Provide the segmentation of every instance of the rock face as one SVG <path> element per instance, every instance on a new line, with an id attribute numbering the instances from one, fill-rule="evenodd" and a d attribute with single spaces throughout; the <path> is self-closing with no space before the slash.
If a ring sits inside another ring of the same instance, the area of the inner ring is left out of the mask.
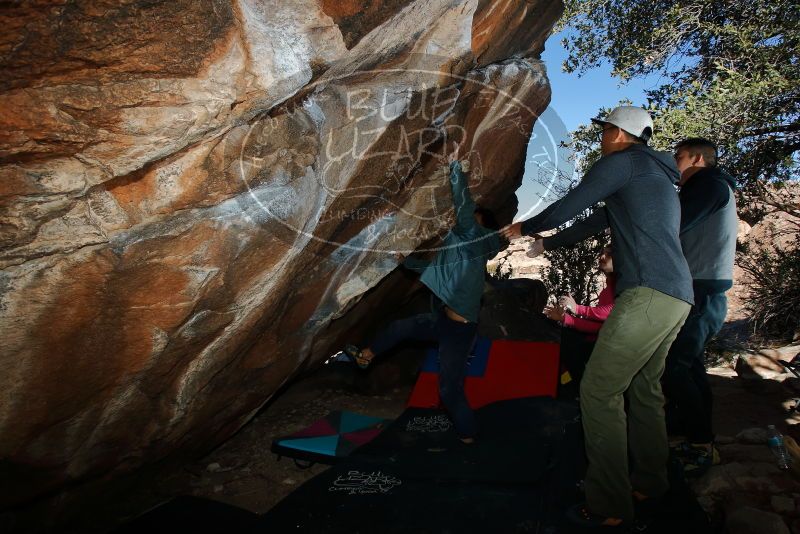
<path id="1" fill-rule="evenodd" d="M 0 507 L 28 500 L 67 482 L 127 470 L 174 452 L 208 448 L 236 431 L 296 370 L 322 361 L 349 327 L 370 320 L 376 309 L 356 304 L 398 267 L 391 252 L 430 248 L 451 220 L 451 198 L 444 176 L 436 170 L 455 141 L 472 165 L 471 185 L 474 195 L 491 208 L 508 208 L 521 179 L 527 141 L 535 118 L 549 103 L 549 86 L 538 54 L 562 7 L 557 1 L 433 0 L 283 0 L 51 1 L 4 5 L 0 19 L 0 259 Z"/>
<path id="2" fill-rule="evenodd" d="M 488 267 L 491 271 L 498 270 L 505 275 L 509 275 L 512 278 L 526 278 L 541 279 L 543 268 L 549 266 L 549 261 L 542 255 L 535 258 L 528 258 L 527 253 L 533 243 L 534 239 L 530 237 L 524 236 L 522 238 L 514 240 L 508 247 L 500 252 L 490 263 Z"/>

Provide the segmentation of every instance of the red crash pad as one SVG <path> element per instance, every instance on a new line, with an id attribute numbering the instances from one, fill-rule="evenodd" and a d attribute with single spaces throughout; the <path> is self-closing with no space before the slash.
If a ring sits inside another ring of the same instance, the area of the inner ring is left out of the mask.
<path id="1" fill-rule="evenodd" d="M 465 382 L 465 389 L 470 406 L 476 409 L 493 402 L 517 398 L 544 396 L 556 397 L 559 369 L 559 343 L 501 340 L 484 343 L 486 354 L 482 356 L 486 358 L 485 365 L 473 365 L 480 370 L 478 375 L 474 372 L 468 372 Z M 439 407 L 437 352 L 431 350 L 409 399 L 408 407 Z M 476 346 L 474 360 L 480 360 L 481 344 L 480 339 Z"/>

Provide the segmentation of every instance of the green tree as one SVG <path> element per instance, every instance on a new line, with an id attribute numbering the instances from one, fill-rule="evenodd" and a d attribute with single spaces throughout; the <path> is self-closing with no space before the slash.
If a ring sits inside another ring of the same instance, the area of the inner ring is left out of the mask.
<path id="1" fill-rule="evenodd" d="M 652 75 L 660 76 L 665 82 L 647 93 L 656 124 L 655 148 L 670 150 L 679 139 L 691 136 L 707 137 L 718 143 L 723 164 L 739 181 L 743 202 L 752 212 L 751 221 L 758 218 L 764 203 L 799 216 L 798 206 L 785 198 L 781 187 L 788 181 L 797 180 L 798 152 L 800 148 L 800 64 L 800 4 L 792 0 L 682 0 L 677 2 L 661 0 L 565 0 L 566 9 L 560 26 L 572 28 L 563 42 L 569 53 L 563 69 L 581 74 L 607 60 L 612 64 L 612 73 L 623 80 Z"/>
<path id="2" fill-rule="evenodd" d="M 671 150 L 680 139 L 697 136 L 713 139 L 719 146 L 721 163 L 739 182 L 739 216 L 752 224 L 759 221 L 767 212 L 778 210 L 800 218 L 800 205 L 797 198 L 800 151 L 800 4 L 792 0 L 678 0 L 565 0 L 566 10 L 559 29 L 571 28 L 563 42 L 569 53 L 563 69 L 580 75 L 608 60 L 613 74 L 624 81 L 640 76 L 663 81 L 647 93 L 649 110 L 654 117 L 655 134 L 651 143 L 656 149 Z M 758 246 L 737 256 L 737 261 L 749 275 L 748 289 L 752 326 L 763 337 L 785 337 L 798 322 L 798 276 L 800 240 L 793 245 L 784 250 L 772 250 Z M 599 157 L 595 126 L 585 125 L 572 132 L 572 144 L 584 169 Z M 580 265 L 586 260 L 568 259 Z"/>

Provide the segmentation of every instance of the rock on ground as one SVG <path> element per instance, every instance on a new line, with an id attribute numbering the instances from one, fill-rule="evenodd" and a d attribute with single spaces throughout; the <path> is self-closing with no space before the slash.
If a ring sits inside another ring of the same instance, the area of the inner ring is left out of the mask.
<path id="1" fill-rule="evenodd" d="M 796 413 L 787 411 L 784 405 L 786 400 L 794 395 L 787 382 L 778 377 L 765 378 L 756 373 L 740 375 L 729 366 L 709 369 L 711 387 L 714 393 L 714 429 L 717 434 L 716 445 L 720 454 L 721 464 L 710 468 L 704 475 L 691 481 L 690 485 L 701 505 L 714 519 L 717 524 L 724 524 L 727 532 L 789 532 L 789 526 L 799 518 L 794 495 L 800 495 L 800 478 L 792 471 L 782 471 L 777 466 L 777 461 L 767 444 L 767 425 L 773 424 L 786 435 L 796 434 L 800 418 Z"/>

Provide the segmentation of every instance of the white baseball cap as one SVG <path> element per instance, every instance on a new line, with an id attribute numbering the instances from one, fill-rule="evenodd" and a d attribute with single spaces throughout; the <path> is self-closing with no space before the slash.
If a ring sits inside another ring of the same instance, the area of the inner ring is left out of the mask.
<path id="1" fill-rule="evenodd" d="M 632 106 L 619 106 L 611 111 L 604 120 L 596 119 L 591 119 L 594 123 L 602 125 L 609 124 L 616 126 L 630 134 L 641 139 L 645 142 L 649 140 L 653 132 L 653 122 L 649 113 L 643 108 Z"/>

